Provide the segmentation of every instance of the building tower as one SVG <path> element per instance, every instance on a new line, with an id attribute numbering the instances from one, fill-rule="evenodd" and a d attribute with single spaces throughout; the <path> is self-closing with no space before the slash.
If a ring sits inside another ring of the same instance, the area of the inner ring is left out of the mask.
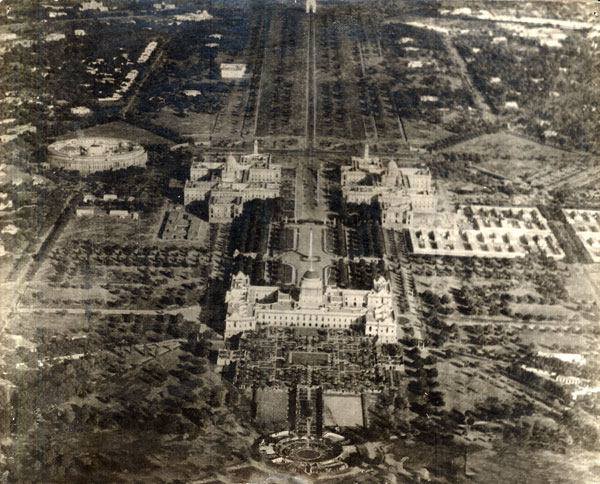
<path id="1" fill-rule="evenodd" d="M 307 0 L 306 3 L 306 13 L 311 13 L 309 12 L 316 13 L 316 0 Z"/>
<path id="2" fill-rule="evenodd" d="M 300 290 L 299 305 L 303 308 L 319 308 L 323 303 L 323 284 L 319 273 L 313 269 L 313 255 L 312 247 L 313 241 L 311 228 L 310 235 L 309 255 L 310 265 L 309 270 L 305 272 L 300 283 Z"/>

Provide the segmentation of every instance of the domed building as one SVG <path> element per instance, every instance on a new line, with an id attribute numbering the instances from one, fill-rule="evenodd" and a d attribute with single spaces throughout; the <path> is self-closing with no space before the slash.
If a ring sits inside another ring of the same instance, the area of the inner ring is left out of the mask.
<path id="1" fill-rule="evenodd" d="M 427 167 L 411 166 L 404 166 L 406 162 L 414 162 L 413 155 L 403 161 L 402 157 L 398 157 L 387 160 L 369 156 L 368 144 L 365 148 L 365 154 L 363 158 L 351 157 L 351 165 L 341 167 L 341 175 L 342 193 L 347 203 L 363 204 L 379 203 L 382 211 L 382 223 L 385 228 L 402 228 L 411 227 L 416 215 L 427 214 L 435 214 L 437 210 L 437 195 L 432 180 L 430 171 Z M 396 158 L 402 163 L 401 167 L 397 164 Z"/>
<path id="2" fill-rule="evenodd" d="M 388 164 L 386 173 L 383 177 L 382 183 L 386 186 L 395 186 L 398 184 L 398 180 L 399 170 L 398 166 L 394 160 L 391 160 Z"/>
<path id="3" fill-rule="evenodd" d="M 234 156 L 230 154 L 227 158 L 224 167 L 222 171 L 222 178 L 221 178 L 223 182 L 234 182 L 238 181 L 238 173 L 243 169 L 237 162 Z"/>
<path id="4" fill-rule="evenodd" d="M 297 327 L 346 330 L 351 329 L 362 330 L 366 336 L 377 336 L 379 343 L 397 343 L 397 331 L 389 282 L 383 276 L 376 279 L 372 290 L 360 290 L 344 289 L 334 286 L 324 286 L 320 274 L 312 269 L 305 272 L 300 283 L 300 293 L 297 301 L 281 291 L 275 286 L 252 286 L 249 277 L 240 272 L 232 278 L 231 288 L 226 295 L 227 310 L 225 338 L 247 331 L 252 331 L 265 327 Z"/>
<path id="5" fill-rule="evenodd" d="M 323 284 L 320 276 L 315 270 L 307 270 L 303 276 L 300 286 L 300 291 L 299 306 L 305 308 L 319 308 L 323 303 Z"/>
<path id="6" fill-rule="evenodd" d="M 138 143 L 128 140 L 116 138 L 85 137 L 58 141 L 48 146 L 48 162 L 51 167 L 76 171 L 85 174 L 103 171 L 124 169 L 133 166 L 145 166 L 147 162 L 147 154 L 144 148 Z"/>
<path id="7" fill-rule="evenodd" d="M 184 189 L 184 205 L 196 202 L 208 202 L 209 219 L 210 223 L 225 223 L 230 222 L 242 213 L 244 203 L 251 200 L 258 199 L 264 200 L 280 197 L 282 165 L 272 163 L 270 153 L 258 153 L 258 144 L 255 143 L 254 152 L 240 157 L 230 154 L 215 161 L 212 157 L 207 157 L 192 164 L 190 171 L 190 178 L 186 183 Z"/>

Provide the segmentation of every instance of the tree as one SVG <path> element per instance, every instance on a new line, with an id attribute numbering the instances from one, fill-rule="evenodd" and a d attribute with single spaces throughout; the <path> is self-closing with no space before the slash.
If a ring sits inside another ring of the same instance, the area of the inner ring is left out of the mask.
<path id="1" fill-rule="evenodd" d="M 428 393 L 428 399 L 431 404 L 437 407 L 441 407 L 445 405 L 444 399 L 443 397 L 443 393 L 439 391 L 433 391 Z"/>

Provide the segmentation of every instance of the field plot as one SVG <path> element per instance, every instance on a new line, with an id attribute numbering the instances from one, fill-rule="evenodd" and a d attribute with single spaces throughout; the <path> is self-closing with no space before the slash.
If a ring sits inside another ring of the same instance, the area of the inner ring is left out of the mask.
<path id="1" fill-rule="evenodd" d="M 438 370 L 443 387 L 447 406 L 462 412 L 470 409 L 489 398 L 495 398 L 502 403 L 520 400 L 525 402 L 529 399 L 527 395 L 517 389 L 510 380 L 492 375 L 495 372 L 493 362 L 488 363 L 485 367 L 479 362 L 470 366 L 469 360 L 466 356 L 459 361 L 445 361 L 435 366 Z"/>
<path id="2" fill-rule="evenodd" d="M 256 419 L 258 424 L 264 429 L 265 433 L 287 428 L 288 422 L 287 408 L 288 404 L 288 392 L 284 390 L 258 389 L 255 400 L 256 406 Z"/>
<path id="3" fill-rule="evenodd" d="M 457 153 L 475 155 L 482 161 L 477 165 L 499 176 L 513 178 L 518 172 L 518 177 L 535 185 L 545 186 L 549 183 L 565 177 L 572 171 L 580 170 L 587 165 L 587 156 L 562 150 L 504 131 L 495 133 L 485 134 L 457 144 L 444 151 L 450 153 Z"/>
<path id="4" fill-rule="evenodd" d="M 318 54 L 317 60 L 318 86 L 318 100 L 317 131 L 319 136 L 325 138 L 339 138 L 379 140 L 394 139 L 403 145 L 406 139 L 387 66 L 385 59 L 389 58 L 378 36 L 378 31 L 372 19 L 354 11 L 343 12 L 339 7 L 335 12 L 326 10 L 316 18 Z"/>
<path id="5" fill-rule="evenodd" d="M 208 140 L 213 131 L 215 123 L 216 114 L 206 113 L 187 113 L 184 117 L 175 115 L 177 114 L 172 108 L 166 107 L 158 113 L 155 121 L 157 125 L 170 128 L 176 131 L 182 136 L 191 138 L 198 143 L 204 140 Z"/>
<path id="6" fill-rule="evenodd" d="M 439 259 L 411 256 L 411 267 L 416 283 L 416 289 L 423 299 L 424 309 L 428 312 L 433 310 L 460 324 L 478 323 L 489 324 L 510 322 L 516 324 L 534 324 L 551 329 L 555 326 L 590 326 L 586 319 L 596 313 L 593 294 L 580 292 L 574 283 L 577 278 L 565 264 L 547 259 L 474 259 L 445 257 Z"/>
<path id="7" fill-rule="evenodd" d="M 529 482 L 533 484 L 545 484 L 551 482 L 560 482 L 564 480 L 565 476 L 569 476 L 570 482 L 577 482 L 593 484 L 597 481 L 597 466 L 587 464 L 596 460 L 596 453 L 570 451 L 565 454 L 560 454 L 555 452 L 534 450 L 520 446 L 500 444 L 498 450 L 485 450 L 473 453 L 470 460 L 471 482 L 478 484 L 503 484 L 509 480 L 520 480 L 526 475 L 532 476 Z M 507 462 L 512 463 L 507 466 Z"/>
<path id="8" fill-rule="evenodd" d="M 136 240 L 140 243 L 151 243 L 155 242 L 162 219 L 162 213 L 157 211 L 149 214 L 143 214 L 136 220 L 130 218 L 122 219 L 118 217 L 114 217 L 101 215 L 92 217 L 71 217 L 63 232 L 62 236 L 59 240 L 65 243 L 72 239 L 84 239 L 88 240 L 92 243 L 104 243 L 110 241 Z"/>
<path id="9" fill-rule="evenodd" d="M 290 356 L 292 364 L 296 365 L 313 366 L 326 366 L 329 362 L 329 358 L 327 354 L 317 353 L 311 352 L 293 351 Z"/>
<path id="10" fill-rule="evenodd" d="M 565 325 L 564 329 L 559 327 L 550 328 L 546 331 L 542 331 L 538 328 L 524 327 L 518 330 L 518 334 L 521 341 L 527 345 L 533 345 L 538 351 L 566 351 L 571 353 L 592 354 L 598 352 L 596 341 L 593 331 L 588 332 L 575 329 Z"/>
<path id="11" fill-rule="evenodd" d="M 416 119 L 406 119 L 403 123 L 408 142 L 411 146 L 419 148 L 429 144 L 446 138 L 453 133 L 444 129 L 440 125 L 428 123 L 424 121 Z"/>
<path id="12" fill-rule="evenodd" d="M 325 394 L 323 399 L 324 401 L 324 424 L 335 427 L 351 427 L 363 425 L 363 408 L 360 396 L 342 396 Z"/>
<path id="13" fill-rule="evenodd" d="M 175 210 L 171 211 L 167 210 L 164 215 L 163 221 L 160 229 L 158 233 L 158 237 L 163 240 L 178 241 L 192 241 L 196 244 L 206 244 L 209 231 L 207 222 L 206 222 L 195 216 L 182 210 Z"/>

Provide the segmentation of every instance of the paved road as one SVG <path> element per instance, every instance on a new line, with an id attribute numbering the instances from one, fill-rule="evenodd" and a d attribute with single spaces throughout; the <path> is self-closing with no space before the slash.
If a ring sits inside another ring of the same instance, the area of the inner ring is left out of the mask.
<path id="1" fill-rule="evenodd" d="M 316 56 L 314 14 L 310 12 L 309 17 L 309 21 L 307 41 L 307 59 L 306 64 L 307 68 L 306 91 L 306 146 L 310 157 L 314 156 L 314 141 L 316 137 L 317 98 L 316 67 Z"/>
<path id="2" fill-rule="evenodd" d="M 256 139 L 257 134 L 259 116 L 262 103 L 263 90 L 265 75 L 265 68 L 268 62 L 269 45 L 268 43 L 269 31 L 271 23 L 270 16 L 263 23 L 262 36 L 263 49 L 261 72 L 259 82 L 259 87 L 256 99 L 255 114 L 253 134 Z"/>
<path id="3" fill-rule="evenodd" d="M 109 308 L 102 308 L 98 307 L 90 308 L 56 307 L 19 307 L 14 311 L 19 314 L 47 313 L 54 314 L 65 314 L 80 315 L 95 314 L 112 315 L 129 314 L 148 315 L 153 316 L 165 314 L 177 314 L 181 313 L 185 315 L 197 316 L 201 313 L 201 308 L 198 304 L 193 306 L 181 307 L 166 309 L 131 309 Z"/>
<path id="4" fill-rule="evenodd" d="M 442 40 L 454 63 L 458 68 L 463 82 L 473 95 L 474 101 L 477 106 L 484 116 L 487 121 L 494 122 L 496 121 L 496 117 L 493 113 L 489 105 L 479 90 L 475 88 L 471 81 L 471 77 L 468 71 L 466 63 L 453 44 L 450 38 L 446 35 L 440 34 Z"/>
<path id="5" fill-rule="evenodd" d="M 42 260 L 36 260 L 36 256 L 43 256 L 41 252 L 47 238 L 52 234 L 55 229 L 54 225 L 35 242 L 31 242 L 31 247 L 35 248 L 35 252 L 31 251 L 31 257 L 25 258 L 26 253 L 24 251 L 20 256 L 17 268 L 17 274 L 14 282 L 6 281 L 2 284 L 3 292 L 6 298 L 0 299 L 3 307 L 0 307 L 0 334 L 5 330 L 11 315 L 18 307 L 23 296 L 28 290 L 35 275 L 35 270 L 28 282 L 26 277 L 31 268 L 36 264 L 41 265 Z M 78 190 L 74 190 L 70 197 L 64 203 L 58 220 L 68 209 L 77 194 Z M 43 250 L 47 253 L 51 247 L 47 247 Z M 21 260 L 25 261 L 21 266 Z"/>

